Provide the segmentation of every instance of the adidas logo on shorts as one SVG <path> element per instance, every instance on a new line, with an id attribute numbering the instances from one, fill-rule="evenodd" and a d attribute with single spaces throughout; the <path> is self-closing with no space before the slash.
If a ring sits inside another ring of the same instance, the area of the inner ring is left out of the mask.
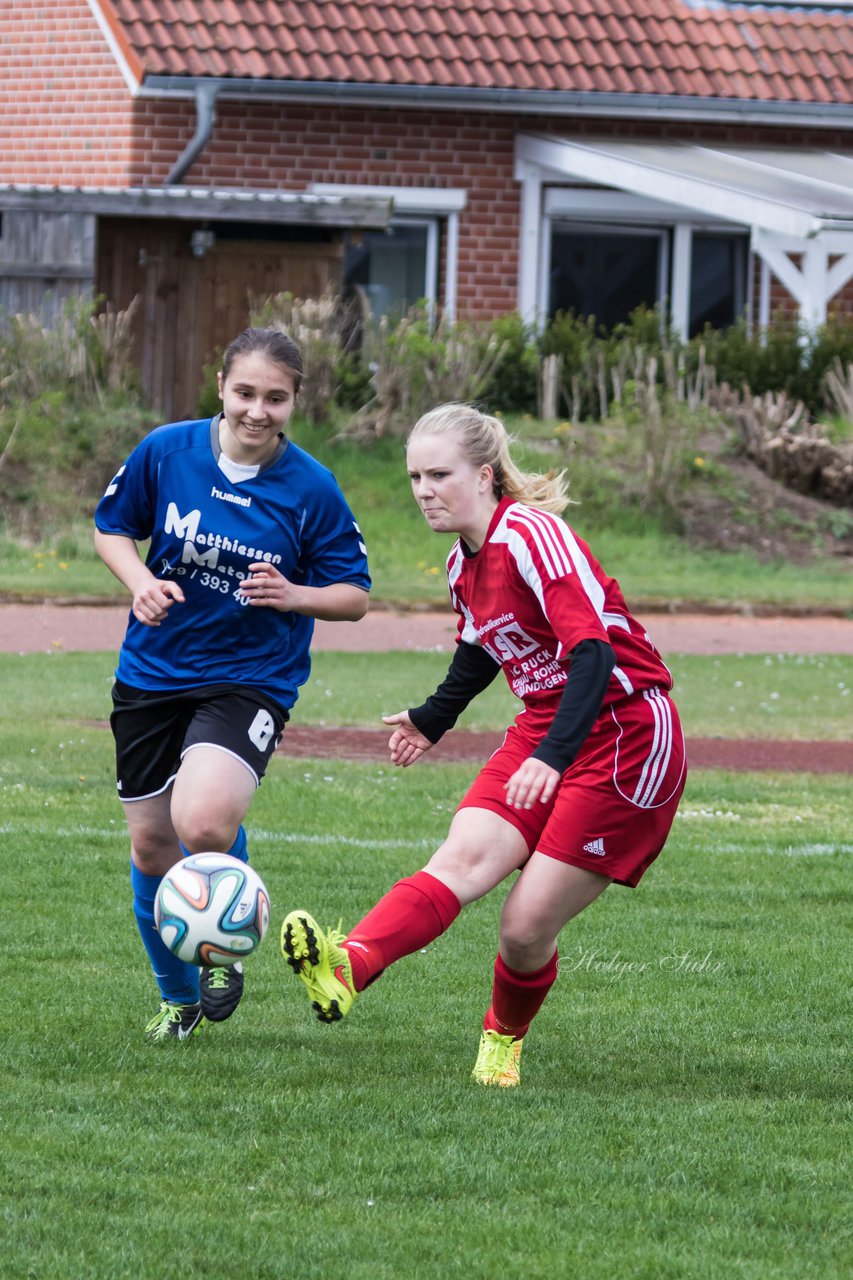
<path id="1" fill-rule="evenodd" d="M 583 851 L 599 857 L 606 856 L 603 838 L 597 838 L 583 845 Z"/>

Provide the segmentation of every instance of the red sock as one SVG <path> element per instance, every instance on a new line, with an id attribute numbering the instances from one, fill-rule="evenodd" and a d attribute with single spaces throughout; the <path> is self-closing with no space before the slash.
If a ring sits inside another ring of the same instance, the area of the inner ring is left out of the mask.
<path id="1" fill-rule="evenodd" d="M 461 910 L 461 905 L 455 894 L 441 882 L 427 872 L 419 871 L 414 875 L 397 882 L 391 889 L 350 932 L 344 944 L 350 956 L 356 990 L 360 991 L 395 961 L 422 948 L 446 931 Z"/>
<path id="2" fill-rule="evenodd" d="M 497 1031 L 501 1034 L 511 1034 L 517 1039 L 521 1039 L 544 1001 L 557 976 L 557 950 L 550 959 L 541 969 L 531 972 L 517 971 L 506 965 L 499 952 L 496 958 L 491 1006 L 484 1019 L 484 1029 Z"/>

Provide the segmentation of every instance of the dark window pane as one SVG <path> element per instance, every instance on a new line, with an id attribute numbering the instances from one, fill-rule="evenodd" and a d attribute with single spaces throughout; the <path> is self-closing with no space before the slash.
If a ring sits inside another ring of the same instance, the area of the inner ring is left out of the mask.
<path id="1" fill-rule="evenodd" d="M 640 305 L 652 307 L 659 301 L 658 293 L 661 241 L 660 235 L 634 235 L 622 232 L 588 232 L 554 227 L 552 238 L 549 314 L 553 316 L 556 312 L 573 310 L 580 316 L 592 316 L 608 327 L 626 320 L 631 312 Z"/>
<path id="2" fill-rule="evenodd" d="M 740 236 L 694 233 L 692 240 L 692 259 L 689 333 L 691 337 L 701 332 L 706 325 L 723 330 L 742 315 L 746 300 L 747 237 Z"/>
<path id="3" fill-rule="evenodd" d="M 369 301 L 372 314 L 376 317 L 384 315 L 399 316 L 429 293 L 425 277 L 428 227 L 396 224 L 386 232 L 349 232 L 345 240 L 344 287 L 348 291 L 358 288 Z"/>

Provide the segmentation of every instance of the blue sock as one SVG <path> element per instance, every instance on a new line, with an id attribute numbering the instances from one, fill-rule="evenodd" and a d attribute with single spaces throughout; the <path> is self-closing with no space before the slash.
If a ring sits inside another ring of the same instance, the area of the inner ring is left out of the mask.
<path id="1" fill-rule="evenodd" d="M 246 832 L 242 824 L 238 829 L 237 835 L 231 847 L 224 852 L 247 864 L 249 860 Z M 179 842 L 181 850 L 184 856 L 191 856 L 183 842 Z"/>
<path id="2" fill-rule="evenodd" d="M 178 959 L 164 944 L 156 928 L 154 920 L 154 901 L 162 877 L 146 875 L 131 862 L 131 883 L 133 891 L 133 907 L 140 935 L 151 965 L 153 973 L 163 999 L 176 1004 L 196 1003 L 199 999 L 199 969 Z"/>

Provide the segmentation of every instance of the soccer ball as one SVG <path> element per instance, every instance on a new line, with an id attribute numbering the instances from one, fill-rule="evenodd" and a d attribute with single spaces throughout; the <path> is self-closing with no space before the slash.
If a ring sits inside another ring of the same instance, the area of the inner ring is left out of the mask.
<path id="1" fill-rule="evenodd" d="M 155 924 L 164 943 L 179 959 L 195 965 L 213 967 L 230 965 L 250 955 L 260 944 L 269 924 L 270 899 L 262 880 L 250 866 L 227 854 L 210 852 L 190 855 L 173 866 L 162 879 L 155 900 Z"/>

